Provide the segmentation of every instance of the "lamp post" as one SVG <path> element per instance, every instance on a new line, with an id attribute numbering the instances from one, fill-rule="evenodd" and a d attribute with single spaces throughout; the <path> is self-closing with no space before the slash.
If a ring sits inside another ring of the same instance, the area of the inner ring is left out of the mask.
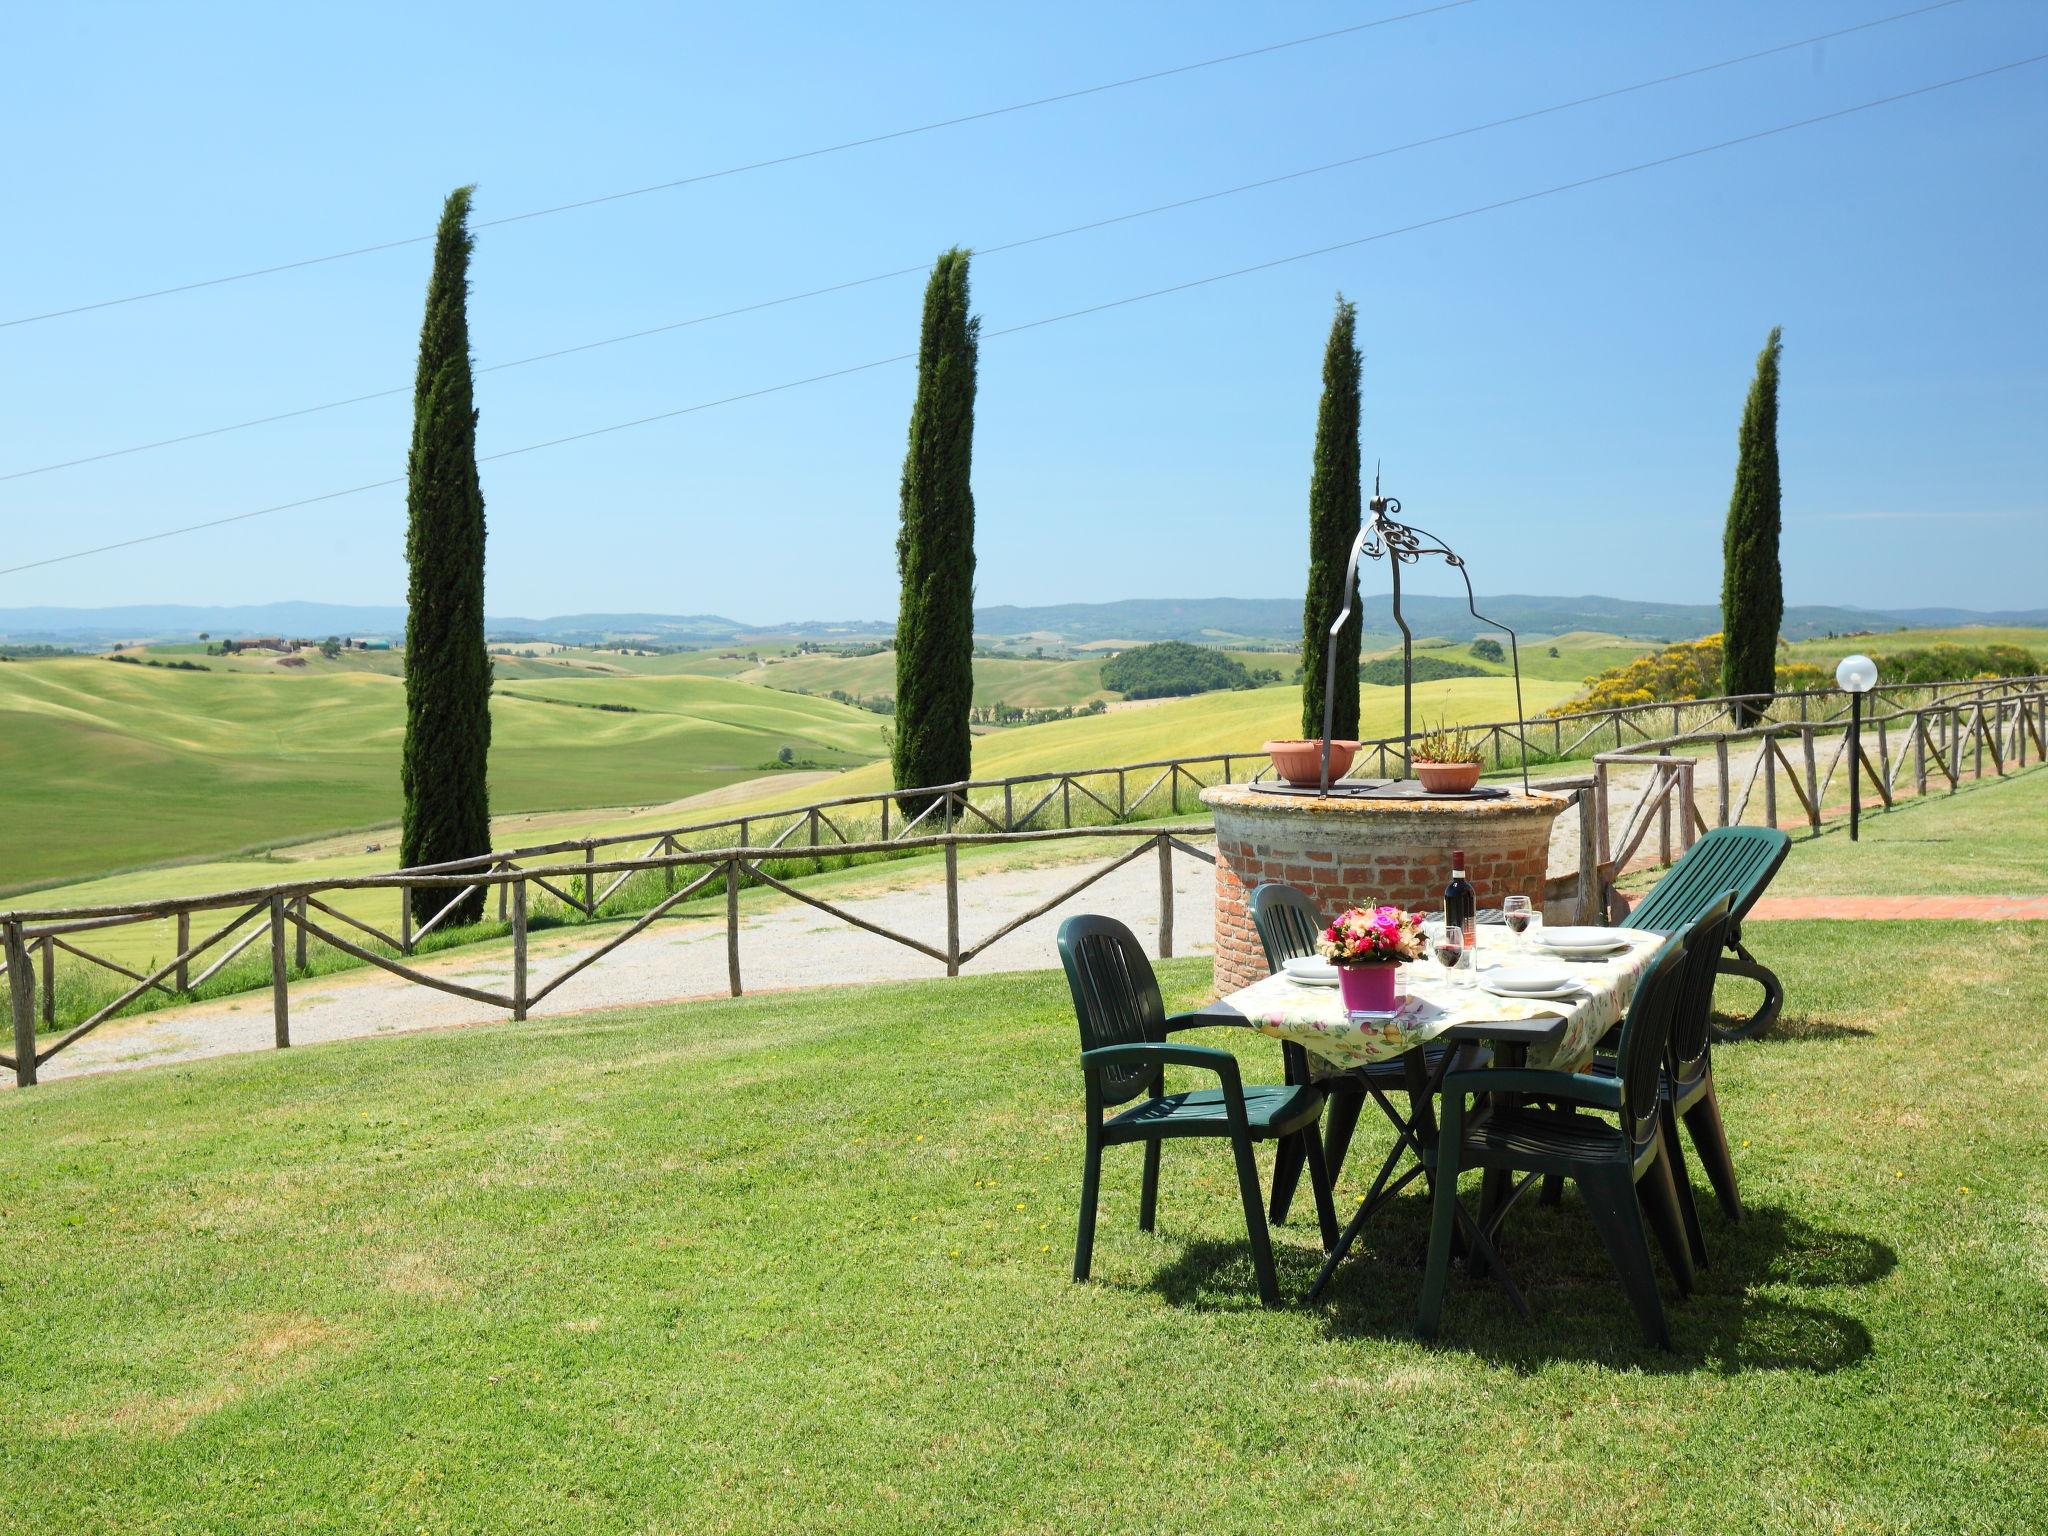
<path id="1" fill-rule="evenodd" d="M 1863 763 L 1860 736 L 1862 699 L 1878 682 L 1876 664 L 1867 655 L 1853 654 L 1841 660 L 1836 669 L 1837 685 L 1850 696 L 1851 718 L 1849 739 L 1850 773 L 1850 839 L 1857 842 L 1860 816 L 1860 787 Z"/>

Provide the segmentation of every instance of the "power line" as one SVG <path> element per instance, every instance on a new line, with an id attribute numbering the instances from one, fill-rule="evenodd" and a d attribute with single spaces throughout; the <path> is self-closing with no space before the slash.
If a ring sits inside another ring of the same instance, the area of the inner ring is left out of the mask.
<path id="1" fill-rule="evenodd" d="M 1935 0 L 1931 4 L 1610 89 L 1332 161 L 991 246 L 973 246 L 976 256 L 983 258 L 1267 188 L 1595 104 L 1906 20 L 1960 4 L 1964 0 Z M 930 263 L 921 262 L 796 293 L 480 367 L 479 374 L 513 369 L 925 272 Z M 7 473 L 0 473 L 1 483 L 203 439 L 405 394 L 410 386 L 399 386 Z"/>
<path id="2" fill-rule="evenodd" d="M 1013 335 L 1262 272 L 1593 186 L 1862 113 L 2048 61 L 2046 52 L 1765 129 L 1378 232 L 983 333 L 984 340 Z M 481 456 L 478 462 L 490 462 L 594 438 L 911 360 L 914 353 L 904 353 Z M 391 478 L 0 569 L 1 577 L 398 485 L 404 477 Z"/>
<path id="3" fill-rule="evenodd" d="M 475 228 L 488 228 L 533 220 L 832 155 L 1054 105 L 1349 36 L 1475 4 L 1478 0 L 1442 0 L 1435 4 L 1378 19 L 1016 103 L 651 184 L 481 221 Z M 435 238 L 425 233 L 100 301 L 0 321 L 0 330 L 316 266 L 425 243 Z"/>

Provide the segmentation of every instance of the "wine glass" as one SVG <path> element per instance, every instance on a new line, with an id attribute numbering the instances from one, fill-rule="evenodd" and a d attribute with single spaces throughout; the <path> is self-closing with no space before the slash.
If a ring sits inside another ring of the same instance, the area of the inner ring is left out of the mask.
<path id="1" fill-rule="evenodd" d="M 1453 985 L 1464 985 L 1457 974 L 1465 952 L 1463 931 L 1459 926 L 1447 923 L 1429 933 L 1430 952 L 1448 974 L 1448 978 Z"/>
<path id="2" fill-rule="evenodd" d="M 1510 895 L 1503 900 L 1503 918 L 1510 931 L 1519 936 L 1527 933 L 1538 920 L 1529 897 L 1521 895 Z"/>

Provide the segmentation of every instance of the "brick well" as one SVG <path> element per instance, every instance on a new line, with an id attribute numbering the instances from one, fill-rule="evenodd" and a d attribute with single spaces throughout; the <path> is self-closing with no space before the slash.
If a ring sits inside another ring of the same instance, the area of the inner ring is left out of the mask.
<path id="1" fill-rule="evenodd" d="M 1243 785 L 1205 789 L 1201 798 L 1214 812 L 1217 835 L 1215 984 L 1219 994 L 1236 990 L 1269 974 L 1250 916 L 1249 895 L 1261 883 L 1277 880 L 1313 896 L 1326 919 L 1349 906 L 1390 903 L 1421 911 L 1440 910 L 1453 850 L 1462 848 L 1480 906 L 1496 908 L 1507 895 L 1524 894 L 1541 905 L 1545 896 L 1550 826 L 1567 802 L 1542 793 L 1485 800 L 1363 800 L 1269 794 Z"/>

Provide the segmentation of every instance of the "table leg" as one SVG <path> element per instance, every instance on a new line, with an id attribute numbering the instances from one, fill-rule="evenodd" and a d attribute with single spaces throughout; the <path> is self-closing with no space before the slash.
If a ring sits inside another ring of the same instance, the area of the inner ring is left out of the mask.
<path id="1" fill-rule="evenodd" d="M 1489 1235 L 1490 1242 L 1469 1254 L 1467 1262 L 1468 1272 L 1475 1277 L 1483 1278 L 1487 1272 L 1489 1255 L 1498 1259 L 1501 1242 L 1497 1226 L 1514 1189 L 1512 1174 L 1505 1170 L 1489 1169 L 1483 1172 L 1478 1227 Z M 1520 1069 L 1526 1065 L 1526 1047 L 1519 1044 L 1504 1044 L 1497 1048 L 1501 1066 L 1511 1069 Z M 1520 1100 L 1501 1094 L 1495 1107 L 1499 1109 L 1513 1108 Z M 1512 1293 L 1512 1284 L 1503 1272 L 1501 1277 Z"/>

